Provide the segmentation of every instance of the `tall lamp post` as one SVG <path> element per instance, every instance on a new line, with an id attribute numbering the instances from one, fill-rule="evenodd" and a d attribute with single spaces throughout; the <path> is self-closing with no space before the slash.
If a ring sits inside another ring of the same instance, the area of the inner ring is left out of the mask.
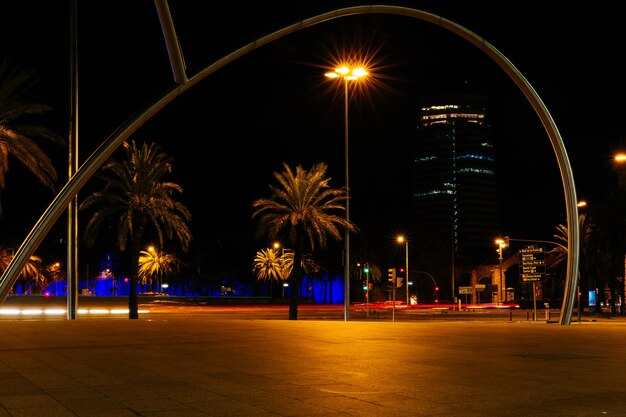
<path id="1" fill-rule="evenodd" d="M 500 271 L 500 281 L 498 298 L 500 303 L 502 303 L 504 291 L 505 283 L 504 275 L 503 270 L 503 248 L 508 246 L 507 239 L 498 238 L 494 241 L 498 246 L 499 261 Z"/>
<path id="2" fill-rule="evenodd" d="M 401 244 L 404 244 L 405 248 L 405 262 L 406 280 L 405 278 L 406 286 L 406 302 L 407 308 L 409 305 L 409 269 L 408 242 L 409 244 L 407 237 L 406 239 L 404 235 L 399 235 L 397 238 L 397 242 Z"/>
<path id="3" fill-rule="evenodd" d="M 279 242 L 275 242 L 273 243 L 273 247 L 276 251 L 277 250 L 280 248 L 282 249 L 282 259 L 280 260 L 284 261 L 285 250 L 283 245 Z"/>
<path id="4" fill-rule="evenodd" d="M 147 247 L 147 251 L 151 254 L 153 261 L 154 263 L 154 261 L 160 265 L 161 261 L 160 256 L 156 249 L 153 245 L 151 245 Z M 159 287 L 159 294 L 162 293 L 162 277 L 161 280 L 159 276 L 157 276 L 157 284 Z"/>
<path id="5" fill-rule="evenodd" d="M 614 161 L 616 165 L 617 172 L 618 188 L 626 188 L 626 174 L 623 168 L 623 165 L 626 164 L 626 153 L 622 152 L 618 152 L 614 154 Z M 624 274 L 623 280 L 620 286 L 619 293 L 622 299 L 620 308 L 623 315 L 626 308 L 626 252 L 624 255 Z"/>
<path id="6" fill-rule="evenodd" d="M 282 254 L 280 259 L 281 277 L 283 282 L 282 283 L 282 296 L 284 299 L 284 290 L 285 286 L 284 285 L 286 280 L 285 273 L 285 250 L 284 245 L 283 245 L 279 242 L 273 242 L 273 248 L 277 251 L 280 247 L 282 250 Z M 272 281 L 270 281 L 270 293 L 272 294 L 273 292 Z"/>
<path id="7" fill-rule="evenodd" d="M 348 118 L 349 100 L 349 94 L 348 85 L 350 81 L 355 81 L 362 77 L 367 76 L 368 72 L 362 67 L 358 67 L 352 68 L 346 65 L 344 65 L 324 74 L 327 78 L 343 80 L 344 86 L 344 125 L 345 159 L 346 204 L 345 216 L 347 221 L 349 221 L 349 164 Z M 349 321 L 350 293 L 350 256 L 349 258 L 350 248 L 349 231 L 346 227 L 344 241 L 344 250 L 345 254 L 344 265 L 344 320 Z"/>
<path id="8" fill-rule="evenodd" d="M 370 291 L 369 284 L 369 275 L 370 271 L 369 266 L 370 265 L 366 264 L 363 270 L 364 274 L 365 272 L 366 278 L 365 300 L 366 308 L 366 315 L 369 316 L 369 289 Z"/>

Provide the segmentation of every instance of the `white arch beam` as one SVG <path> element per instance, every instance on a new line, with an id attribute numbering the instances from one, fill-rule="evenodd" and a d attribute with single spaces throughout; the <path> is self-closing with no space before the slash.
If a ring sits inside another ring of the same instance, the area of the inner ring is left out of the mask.
<path id="1" fill-rule="evenodd" d="M 391 14 L 411 17 L 434 24 L 455 33 L 481 50 L 501 67 L 522 92 L 533 108 L 540 119 L 547 133 L 556 156 L 564 188 L 567 217 L 568 235 L 568 254 L 565 290 L 560 318 L 560 325 L 570 325 L 576 291 L 579 247 L 579 231 L 577 225 L 578 212 L 576 194 L 571 166 L 563 141 L 555 123 L 548 110 L 535 90 L 520 72 L 507 58 L 488 42 L 464 27 L 442 17 L 420 10 L 392 5 L 371 5 L 344 8 L 322 14 L 288 26 L 248 44 L 215 62 L 188 80 L 180 84 L 154 103 L 136 113 L 128 122 L 121 126 L 107 138 L 85 162 L 61 190 L 37 222 L 17 251 L 13 260 L 0 278 L 0 304 L 4 302 L 8 293 L 31 256 L 74 197 L 118 147 L 149 119 L 180 95 L 211 74 L 229 63 L 266 44 L 302 29 L 327 21 L 351 15 L 366 14 Z"/>

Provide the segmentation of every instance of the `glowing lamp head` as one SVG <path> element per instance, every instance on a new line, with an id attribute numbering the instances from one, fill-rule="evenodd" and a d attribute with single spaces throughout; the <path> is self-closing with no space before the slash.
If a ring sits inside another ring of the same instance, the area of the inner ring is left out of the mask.
<path id="1" fill-rule="evenodd" d="M 368 72 L 363 68 L 355 68 L 352 72 L 352 76 L 358 78 L 368 75 Z"/>
<path id="2" fill-rule="evenodd" d="M 325 73 L 325 76 L 329 78 L 342 78 L 345 80 L 353 81 L 368 75 L 368 71 L 363 67 L 359 67 L 351 69 L 348 65 L 344 65 L 336 68 L 332 71 Z"/>

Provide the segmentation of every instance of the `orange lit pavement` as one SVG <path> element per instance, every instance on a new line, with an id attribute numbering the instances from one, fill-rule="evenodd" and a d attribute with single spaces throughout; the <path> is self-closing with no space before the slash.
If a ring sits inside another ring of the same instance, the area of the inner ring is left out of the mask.
<path id="1" fill-rule="evenodd" d="M 460 316 L 430 313 L 429 320 L 356 320 L 352 321 L 307 319 L 295 321 L 244 316 L 215 314 L 209 309 L 185 314 L 156 311 L 141 315 L 139 320 L 90 315 L 72 321 L 31 317 L 0 319 L 0 416 L 87 417 L 314 416 L 412 417 L 417 416 L 626 416 L 626 391 L 621 380 L 626 371 L 626 321 L 620 318 L 588 321 L 560 327 L 557 323 L 500 320 L 466 320 Z"/>

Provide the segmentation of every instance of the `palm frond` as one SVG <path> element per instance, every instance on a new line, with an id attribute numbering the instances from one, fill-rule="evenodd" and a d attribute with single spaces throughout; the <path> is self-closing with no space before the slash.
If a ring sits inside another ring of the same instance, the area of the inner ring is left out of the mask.
<path id="1" fill-rule="evenodd" d="M 32 72 L 15 68 L 6 60 L 0 64 L 0 190 L 5 188 L 5 176 L 9 168 L 9 161 L 12 157 L 31 172 L 40 183 L 54 192 L 57 173 L 51 160 L 34 139 L 43 139 L 65 145 L 65 140 L 50 129 L 33 124 L 29 121 L 33 115 L 38 115 L 51 110 L 49 106 L 39 103 L 26 103 L 21 100 L 22 95 L 33 86 Z"/>

